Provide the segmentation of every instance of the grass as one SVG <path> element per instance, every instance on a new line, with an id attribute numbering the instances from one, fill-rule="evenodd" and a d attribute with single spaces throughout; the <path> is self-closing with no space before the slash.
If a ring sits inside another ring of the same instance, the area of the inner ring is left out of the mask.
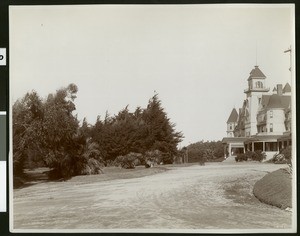
<path id="1" fill-rule="evenodd" d="M 156 174 L 167 171 L 168 169 L 162 166 L 157 166 L 150 168 L 146 168 L 143 166 L 138 166 L 134 169 L 125 169 L 118 167 L 106 167 L 102 168 L 103 174 L 95 175 L 86 175 L 76 176 L 69 180 L 67 181 L 72 182 L 80 182 L 81 180 L 85 183 L 90 182 L 101 181 L 105 181 L 119 179 L 125 179 L 138 178 L 142 177 Z"/>
<path id="2" fill-rule="evenodd" d="M 198 163 L 187 163 L 185 164 L 180 164 L 158 165 L 151 168 L 146 168 L 143 166 L 138 166 L 134 169 L 125 169 L 118 167 L 104 167 L 102 170 L 104 174 L 92 175 L 81 175 L 72 177 L 69 181 L 72 182 L 84 182 L 105 181 L 117 179 L 124 179 L 137 178 L 157 174 L 175 168 L 180 167 L 184 167 L 194 165 Z M 21 188 L 28 187 L 35 184 L 46 182 L 55 182 L 48 179 L 47 174 L 50 169 L 48 168 L 38 168 L 30 170 L 27 169 L 23 172 L 25 173 L 25 177 L 21 179 L 19 178 L 14 178 L 14 188 Z"/>
<path id="3" fill-rule="evenodd" d="M 176 164 L 156 165 L 151 168 L 146 168 L 143 166 L 136 166 L 135 169 L 126 169 L 119 167 L 109 166 L 111 167 L 104 167 L 102 170 L 103 174 L 93 175 L 81 175 L 75 176 L 66 181 L 71 182 L 90 183 L 94 182 L 105 181 L 119 179 L 125 179 L 138 178 L 142 177 L 156 174 L 164 172 L 168 170 L 195 165 L 199 165 L 199 163 L 184 163 L 182 164 Z M 14 178 L 14 187 L 15 189 L 27 187 L 40 183 L 47 182 L 59 182 L 63 180 L 49 180 L 47 174 L 50 169 L 45 167 L 37 168 L 32 170 L 26 169 L 24 171 L 24 178 Z"/>
<path id="4" fill-rule="evenodd" d="M 270 173 L 265 176 L 260 180 L 255 183 L 253 190 L 253 194 L 261 201 L 268 204 L 284 209 L 288 208 L 292 208 L 292 180 L 291 176 L 286 169 L 280 169 Z"/>

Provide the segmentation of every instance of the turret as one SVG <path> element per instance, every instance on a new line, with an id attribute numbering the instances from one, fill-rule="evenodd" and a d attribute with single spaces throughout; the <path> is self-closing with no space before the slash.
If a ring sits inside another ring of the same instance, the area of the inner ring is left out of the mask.
<path id="1" fill-rule="evenodd" d="M 270 89 L 266 87 L 265 82 L 266 77 L 263 73 L 259 68 L 257 65 L 251 70 L 250 75 L 247 80 L 248 80 L 248 88 L 244 91 L 246 94 L 247 105 L 246 109 L 247 109 L 246 113 L 248 114 L 246 118 L 245 127 L 245 133 L 246 137 L 248 137 L 256 134 L 257 132 L 257 119 L 256 119 L 259 106 L 260 106 L 262 99 L 262 95 L 268 92 L 269 92 Z"/>
<path id="2" fill-rule="evenodd" d="M 237 127 L 238 118 L 238 114 L 236 109 L 234 107 L 227 121 L 227 137 L 234 137 L 234 132 L 236 125 Z"/>

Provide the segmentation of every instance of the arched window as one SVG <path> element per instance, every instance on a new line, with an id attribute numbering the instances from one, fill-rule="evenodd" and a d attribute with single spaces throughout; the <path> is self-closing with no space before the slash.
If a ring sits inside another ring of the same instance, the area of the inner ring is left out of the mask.
<path id="1" fill-rule="evenodd" d="M 256 82 L 256 88 L 263 88 L 263 83 L 261 81 L 257 81 L 259 82 Z"/>

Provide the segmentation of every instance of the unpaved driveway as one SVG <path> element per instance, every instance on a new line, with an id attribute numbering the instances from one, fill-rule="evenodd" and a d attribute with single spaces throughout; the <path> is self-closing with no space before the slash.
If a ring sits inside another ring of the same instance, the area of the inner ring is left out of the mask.
<path id="1" fill-rule="evenodd" d="M 204 166 L 176 167 L 163 173 L 140 178 L 116 180 L 88 183 L 72 181 L 62 182 L 43 183 L 22 189 L 14 190 L 14 229 L 20 229 L 282 229 L 291 227 L 291 213 L 259 202 L 252 194 L 253 184 L 267 173 L 283 167 L 282 165 L 251 163 L 211 163 Z"/>

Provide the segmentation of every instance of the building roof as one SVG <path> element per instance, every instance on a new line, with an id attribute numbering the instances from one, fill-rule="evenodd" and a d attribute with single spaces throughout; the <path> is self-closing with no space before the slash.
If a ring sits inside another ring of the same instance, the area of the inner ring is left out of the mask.
<path id="1" fill-rule="evenodd" d="M 271 95 L 268 103 L 267 108 L 283 108 L 283 105 L 282 105 L 280 96 L 278 94 L 274 94 L 272 95 Z"/>
<path id="2" fill-rule="evenodd" d="M 268 105 L 270 97 L 272 96 L 270 95 L 262 95 L 262 98 L 261 103 L 263 107 L 266 107 Z"/>
<path id="3" fill-rule="evenodd" d="M 275 86 L 272 91 L 274 92 L 278 90 L 277 89 Z"/>
<path id="4" fill-rule="evenodd" d="M 257 135 L 259 134 L 255 135 L 249 138 L 245 141 L 246 143 L 254 141 L 278 141 L 276 140 L 280 138 L 284 136 L 282 135 Z"/>
<path id="5" fill-rule="evenodd" d="M 284 108 L 287 109 L 288 109 L 291 103 L 291 96 L 281 96 L 281 102 Z"/>
<path id="6" fill-rule="evenodd" d="M 222 142 L 223 144 L 228 143 L 242 143 L 247 140 L 249 139 L 246 137 L 225 137 L 222 139 Z"/>
<path id="7" fill-rule="evenodd" d="M 288 82 L 287 84 L 286 82 L 286 84 L 283 89 L 283 93 L 291 92 L 291 87 Z"/>
<path id="8" fill-rule="evenodd" d="M 255 66 L 255 68 L 251 70 L 250 75 L 248 79 L 249 80 L 253 78 L 256 78 L 265 79 L 266 77 L 258 67 L 259 66 Z"/>
<path id="9" fill-rule="evenodd" d="M 258 141 L 264 141 L 268 142 L 269 141 L 286 140 L 291 138 L 291 136 L 290 134 L 280 135 L 258 135 L 258 134 L 251 137 L 225 137 L 222 139 L 222 143 L 224 144 L 233 143 L 246 143 Z"/>
<path id="10" fill-rule="evenodd" d="M 234 107 L 227 121 L 227 123 L 233 122 L 237 122 L 238 118 L 238 114 L 235 108 Z"/>
<path id="11" fill-rule="evenodd" d="M 264 108 L 281 108 L 288 109 L 290 105 L 291 101 L 291 96 L 281 96 L 277 94 L 272 94 L 274 95 L 262 95 L 262 98 L 261 103 Z"/>

